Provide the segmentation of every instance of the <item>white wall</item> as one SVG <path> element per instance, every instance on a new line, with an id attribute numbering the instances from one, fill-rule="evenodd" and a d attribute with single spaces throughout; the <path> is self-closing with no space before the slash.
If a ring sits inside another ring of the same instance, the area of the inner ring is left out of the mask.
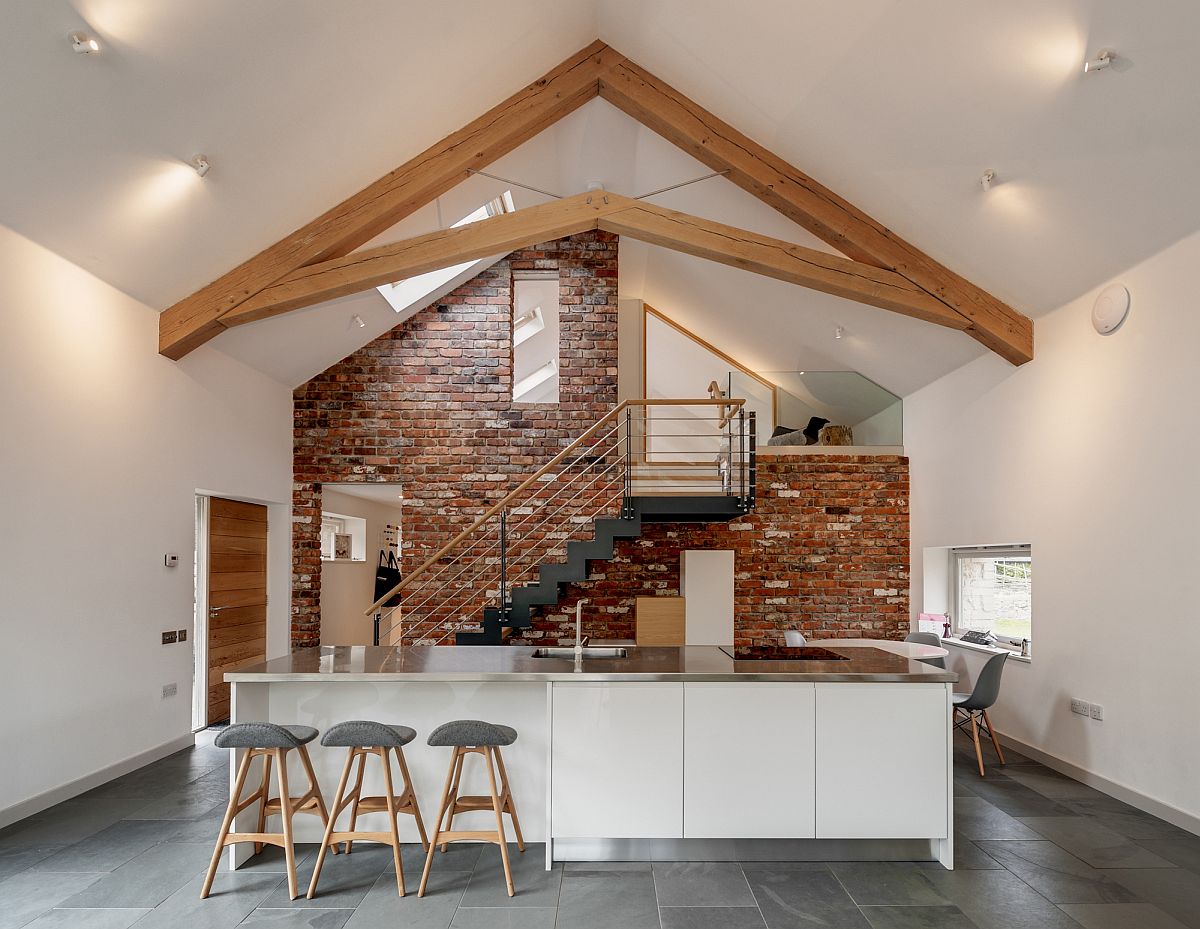
<path id="1" fill-rule="evenodd" d="M 366 562 L 321 562 L 321 641 L 323 645 L 370 645 L 373 641 L 373 622 L 362 613 L 373 601 L 374 581 L 384 524 L 400 525 L 401 508 L 337 492 L 325 487 L 322 492 L 322 511 L 366 519 Z"/>
<path id="2" fill-rule="evenodd" d="M 1200 322 L 1194 272 L 1200 261 L 1200 235 L 1192 236 L 1121 275 L 1134 302 L 1126 325 L 1110 336 L 1098 336 L 1090 325 L 1091 292 L 1037 321 L 1035 361 L 1016 370 L 994 357 L 980 358 L 905 399 L 906 448 L 911 458 L 913 575 L 920 578 L 923 547 L 1028 540 L 1034 552 L 1034 639 L 1032 664 L 1009 663 L 995 717 L 998 728 L 1029 745 L 1191 815 L 1200 816 L 1195 774 L 1200 768 L 1200 743 L 1186 734 L 1195 729 L 1195 681 L 1200 629 L 1197 619 L 1195 533 L 1200 521 L 1200 498 L 1195 489 L 1200 433 L 1196 412 L 1200 388 Z M 1103 723 L 1069 713 L 1071 696 L 1104 705 Z M 913 615 L 922 609 L 920 584 L 914 584 Z"/>
<path id="3" fill-rule="evenodd" d="M 287 389 L 209 347 L 176 364 L 156 354 L 158 313 L 31 241 L 0 226 L 0 307 L 4 315 L 0 345 L 0 487 L 6 531 L 0 534 L 0 634 L 8 657 L 0 683 L 0 824 L 54 798 L 37 796 L 189 735 L 192 667 L 190 644 L 162 646 L 161 631 L 193 627 L 194 500 L 197 489 L 282 505 L 272 508 L 271 566 L 275 569 L 268 617 L 270 654 L 286 650 L 292 397 Z M 161 700 L 161 686 L 176 681 L 179 695 Z M 179 553 L 179 568 L 164 568 L 163 554 Z"/>

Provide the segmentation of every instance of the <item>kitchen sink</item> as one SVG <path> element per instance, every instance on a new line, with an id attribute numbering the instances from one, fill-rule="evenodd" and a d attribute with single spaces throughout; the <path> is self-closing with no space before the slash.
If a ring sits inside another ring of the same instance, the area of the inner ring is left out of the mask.
<path id="1" fill-rule="evenodd" d="M 587 646 L 582 649 L 582 658 L 587 659 L 616 659 L 628 657 L 628 649 L 621 647 L 598 647 Z M 575 659 L 575 648 L 567 645 L 558 647 L 537 647 L 531 655 L 535 658 L 548 658 Z"/>

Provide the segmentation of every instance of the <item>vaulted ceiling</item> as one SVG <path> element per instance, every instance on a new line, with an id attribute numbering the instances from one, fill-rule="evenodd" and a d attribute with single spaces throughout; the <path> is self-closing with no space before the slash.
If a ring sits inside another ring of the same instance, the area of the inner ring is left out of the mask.
<path id="1" fill-rule="evenodd" d="M 761 0 L 732 18 L 726 4 L 654 0 L 546 4 L 516 0 L 415 5 L 367 0 L 343 4 L 217 0 L 204 4 L 138 4 L 116 0 L 4 0 L 3 52 L 0 220 L 159 309 L 169 305 L 432 143 L 599 36 L 853 202 L 948 266 L 1034 317 L 1200 227 L 1200 188 L 1191 181 L 1200 135 L 1197 63 L 1190 46 L 1200 24 L 1194 3 L 1163 0 L 1150 9 L 1113 0 L 948 5 L 934 0 L 863 0 L 850 14 L 844 5 Z M 789 286 L 643 245 L 622 252 L 622 291 L 654 303 L 729 345 L 747 340 L 746 313 L 763 328 L 787 327 L 784 339 L 735 353 L 774 369 L 817 363 L 857 368 L 904 393 L 978 354 L 953 334 L 818 294 L 799 299 Z M 595 179 L 621 194 L 634 194 L 703 173 L 705 169 L 598 101 L 492 166 L 500 174 L 570 195 Z M 225 334 L 213 344 L 288 380 L 329 359 L 308 347 L 310 335 L 336 329 L 323 348 L 338 351 L 396 318 L 373 293 L 326 311 L 320 307 Z M 717 178 L 655 199 L 657 203 L 809 245 L 800 230 Z M 477 206 L 497 185 L 477 177 L 410 221 L 404 235 L 440 228 Z M 64 44 L 67 31 L 91 27 L 106 45 L 100 56 L 74 56 Z M 1118 67 L 1086 78 L 1079 73 L 1082 59 L 1104 45 L 1118 48 Z M 215 164 L 205 182 L 179 175 L 178 164 L 200 150 Z M 995 168 L 999 183 L 985 196 L 976 183 L 984 168 Z M 833 345 L 828 332 L 836 322 L 853 337 Z M 370 326 L 354 333 L 345 324 L 359 310 Z M 293 346 L 304 364 L 279 365 Z M 738 301 L 739 323 L 724 311 Z"/>

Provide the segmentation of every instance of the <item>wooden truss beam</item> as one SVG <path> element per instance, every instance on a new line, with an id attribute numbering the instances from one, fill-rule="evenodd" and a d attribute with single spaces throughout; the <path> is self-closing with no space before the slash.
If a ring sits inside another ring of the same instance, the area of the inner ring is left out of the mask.
<path id="1" fill-rule="evenodd" d="M 598 94 L 760 198 L 850 258 L 846 259 L 628 200 L 622 210 L 597 210 L 591 228 L 604 228 L 961 330 L 1016 365 L 1033 359 L 1033 322 L 928 256 L 849 203 L 604 44 L 597 41 L 482 116 L 271 247 L 165 311 L 160 321 L 160 352 L 179 359 L 226 328 L 340 295 L 443 265 L 430 264 L 453 251 L 460 261 L 505 250 L 503 243 L 522 238 L 525 223 L 551 222 L 538 241 L 547 240 L 553 228 L 575 229 L 574 222 L 586 214 L 575 197 L 563 201 L 567 208 L 533 215 L 527 210 L 471 225 L 471 236 L 448 230 L 362 253 L 353 252 L 366 242 Z M 609 194 L 609 206 L 622 199 Z"/>

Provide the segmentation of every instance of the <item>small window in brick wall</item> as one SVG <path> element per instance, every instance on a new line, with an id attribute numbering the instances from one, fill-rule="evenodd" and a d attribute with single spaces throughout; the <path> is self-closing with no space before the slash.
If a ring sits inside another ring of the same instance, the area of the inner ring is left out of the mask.
<path id="1" fill-rule="evenodd" d="M 513 288 L 513 320 L 512 331 L 513 363 L 512 398 L 514 403 L 533 404 L 557 404 L 559 400 L 559 284 L 557 271 L 514 273 Z"/>

